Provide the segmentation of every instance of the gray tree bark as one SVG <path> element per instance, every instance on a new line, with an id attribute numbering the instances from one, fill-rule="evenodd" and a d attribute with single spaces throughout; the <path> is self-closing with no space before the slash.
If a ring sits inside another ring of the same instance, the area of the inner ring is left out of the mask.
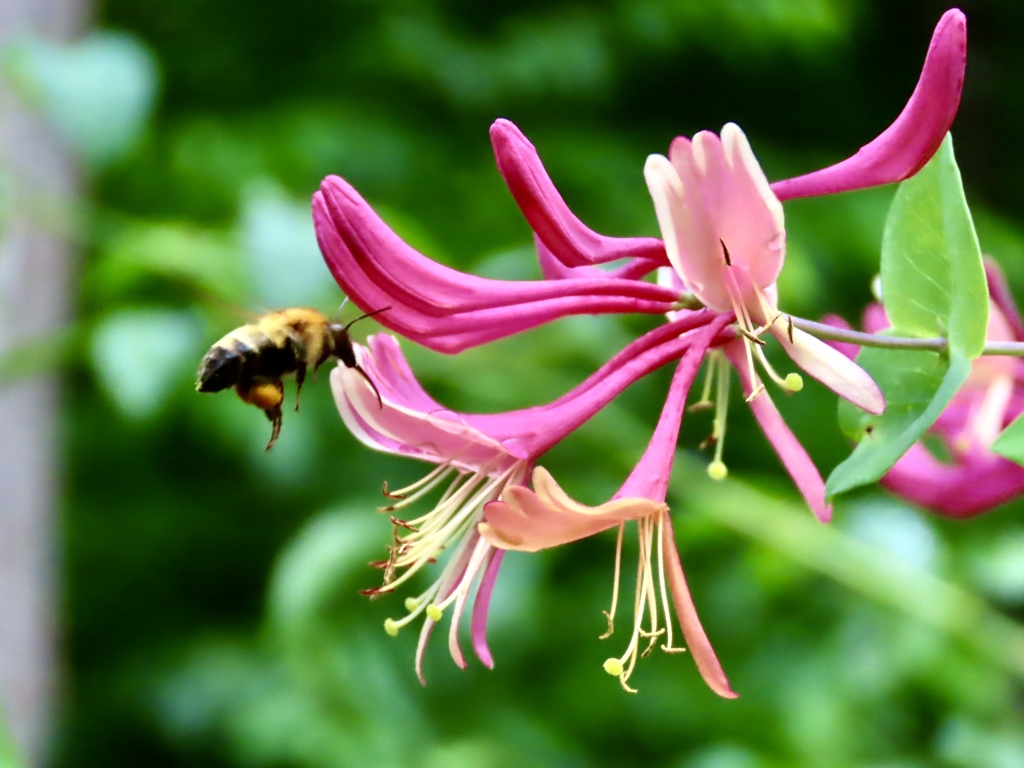
<path id="1" fill-rule="evenodd" d="M 59 401 L 55 374 L 43 373 L 0 386 L 0 706 L 12 737 L 28 765 L 43 765 L 55 705 L 56 593 L 55 565 L 56 510 L 60 497 L 60 469 L 58 443 Z M 0 306 L 0 355 L 33 339 L 42 339 L 65 326 L 69 316 L 68 286 L 71 250 L 61 233 L 38 214 L 40 202 L 72 201 L 76 186 L 75 167 L 40 118 L 26 109 L 0 80 Z M 67 40 L 84 22 L 87 0 L 0 0 L 0 46 L 27 33 L 50 39 Z"/>

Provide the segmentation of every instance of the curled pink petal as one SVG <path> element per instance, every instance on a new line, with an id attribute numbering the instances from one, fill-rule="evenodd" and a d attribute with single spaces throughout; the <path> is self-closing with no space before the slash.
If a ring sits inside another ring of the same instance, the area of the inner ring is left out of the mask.
<path id="1" fill-rule="evenodd" d="M 669 515 L 664 515 L 663 522 L 662 541 L 661 545 L 665 568 L 665 573 L 675 610 L 689 650 L 702 677 L 713 691 L 724 698 L 737 698 L 738 694 L 732 689 L 699 619 L 687 584 L 676 544 L 674 530 Z"/>
<path id="2" fill-rule="evenodd" d="M 376 317 L 382 324 L 437 351 L 453 352 L 517 333 L 568 315 L 613 312 L 663 313 L 671 309 L 677 297 L 670 289 L 634 279 L 622 279 L 603 275 L 586 279 L 522 281 L 491 280 L 463 273 L 436 263 L 408 246 L 384 223 L 354 189 L 340 178 L 327 176 L 313 200 L 314 223 L 320 248 L 333 275 L 354 303 L 368 311 L 388 306 L 389 310 Z"/>
<path id="3" fill-rule="evenodd" d="M 915 174 L 934 155 L 953 122 L 959 105 L 966 67 L 966 18 L 959 9 L 951 9 L 944 14 L 936 26 L 919 80 L 906 106 L 891 126 L 851 157 L 830 167 L 791 179 L 775 182 L 771 187 L 780 200 L 837 193 L 901 181 Z"/>
<path id="4" fill-rule="evenodd" d="M 619 498 L 595 507 L 580 504 L 565 493 L 544 467 L 535 467 L 533 474 L 533 490 L 522 486 L 508 486 L 499 500 L 486 505 L 484 522 L 479 525 L 480 535 L 494 547 L 501 549 L 534 552 L 579 540 L 614 527 L 627 520 L 634 520 L 665 512 L 669 509 L 664 503 L 642 498 Z"/>
<path id="5" fill-rule="evenodd" d="M 625 258 L 641 258 L 663 265 L 667 263 L 663 244 L 658 239 L 649 237 L 619 238 L 601 235 L 588 228 L 570 211 L 548 175 L 534 147 L 513 123 L 505 119 L 499 119 L 492 124 L 490 132 L 497 165 L 508 187 L 530 226 L 537 236 L 560 262 L 569 268 L 604 263 Z"/>
<path id="6" fill-rule="evenodd" d="M 993 259 L 987 257 L 984 261 L 988 287 L 993 305 L 1000 311 L 1011 332 L 1010 340 L 1024 340 L 1024 322 L 1010 291 L 1005 277 L 1001 269 Z"/>
<path id="7" fill-rule="evenodd" d="M 754 299 L 743 286 L 765 290 L 774 283 L 782 267 L 785 255 L 785 234 L 782 206 L 772 192 L 743 132 L 734 124 L 726 124 L 720 137 L 706 130 L 696 134 L 692 140 L 677 137 L 670 149 L 670 161 L 656 154 L 649 157 L 645 166 L 645 174 L 670 261 L 688 289 L 706 306 L 717 311 L 729 311 Z"/>
<path id="8" fill-rule="evenodd" d="M 831 520 L 832 506 L 825 501 L 825 485 L 818 471 L 803 447 L 788 427 L 766 392 L 762 390 L 759 394 L 748 402 L 756 420 L 814 514 L 822 523 Z M 741 380 L 744 394 L 749 397 L 755 385 L 751 377 L 741 341 L 727 343 L 723 348 Z"/>

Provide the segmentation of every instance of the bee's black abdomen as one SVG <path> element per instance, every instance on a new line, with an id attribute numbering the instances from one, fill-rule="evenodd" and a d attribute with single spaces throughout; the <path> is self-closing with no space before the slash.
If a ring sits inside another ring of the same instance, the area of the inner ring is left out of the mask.
<path id="1" fill-rule="evenodd" d="M 214 347 L 205 355 L 200 364 L 196 386 L 198 392 L 218 392 L 233 386 L 238 382 L 241 376 L 244 358 L 242 353 L 237 350 L 225 347 Z"/>
<path id="2" fill-rule="evenodd" d="M 302 350 L 297 348 L 295 344 L 290 338 L 285 338 L 281 347 L 268 342 L 260 346 L 257 354 L 250 355 L 247 359 L 243 374 L 255 381 L 270 381 L 279 379 L 285 375 L 295 372 L 298 366 Z"/>

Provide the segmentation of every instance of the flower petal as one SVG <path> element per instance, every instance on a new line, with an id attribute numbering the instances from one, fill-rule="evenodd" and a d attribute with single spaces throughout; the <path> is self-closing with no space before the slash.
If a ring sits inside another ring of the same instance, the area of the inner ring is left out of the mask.
<path id="1" fill-rule="evenodd" d="M 601 235 L 586 227 L 569 209 L 548 175 L 533 145 L 511 121 L 500 119 L 491 124 L 490 134 L 498 168 L 532 230 L 558 260 L 568 268 L 604 263 L 624 258 L 641 258 L 652 262 L 651 269 L 667 263 L 664 245 L 658 239 L 646 237 L 620 238 Z"/>
<path id="2" fill-rule="evenodd" d="M 532 479 L 534 490 L 521 486 L 510 486 L 505 489 L 500 500 L 486 505 L 484 520 L 479 526 L 480 535 L 493 546 L 499 549 L 533 552 L 579 540 L 616 526 L 625 521 L 637 519 L 667 511 L 668 507 L 663 503 L 643 498 L 626 498 L 613 500 L 596 507 L 590 507 L 577 502 L 567 495 L 544 468 L 536 467 Z"/>
<path id="3" fill-rule="evenodd" d="M 1024 492 L 1024 468 L 1008 459 L 988 453 L 954 464 L 941 463 L 922 443 L 916 443 L 881 480 L 881 484 L 898 495 L 941 515 L 956 518 L 968 518 L 984 513 Z"/>
<path id="4" fill-rule="evenodd" d="M 665 514 L 662 521 L 661 544 L 666 577 L 677 616 L 689 650 L 702 677 L 710 688 L 719 695 L 726 698 L 737 698 L 738 694 L 732 689 L 699 619 L 684 574 L 675 540 L 675 536 L 670 516 Z"/>
<path id="5" fill-rule="evenodd" d="M 663 313 L 671 309 L 677 297 L 671 290 L 644 281 L 603 276 L 587 279 L 508 281 L 482 278 L 443 266 L 417 252 L 396 235 L 349 184 L 337 177 L 327 177 L 313 200 L 313 217 L 319 245 L 332 274 L 352 301 L 367 312 L 387 306 L 389 311 L 378 316 L 381 324 L 437 351 L 453 352 L 508 336 L 568 315 L 619 312 Z"/>
<path id="6" fill-rule="evenodd" d="M 486 634 L 487 619 L 491 597 L 501 563 L 505 552 L 499 549 L 495 549 L 490 552 L 474 603 L 471 621 L 471 637 L 474 651 L 482 663 L 489 668 L 494 668 L 493 657 L 487 643 Z"/>
<path id="7" fill-rule="evenodd" d="M 916 173 L 934 155 L 951 126 L 959 105 L 966 66 L 966 18 L 959 9 L 951 9 L 943 15 L 935 29 L 919 80 L 906 106 L 891 126 L 851 157 L 837 164 L 812 173 L 772 184 L 772 188 L 780 200 L 842 192 L 901 181 Z"/>
<path id="8" fill-rule="evenodd" d="M 732 310 L 732 304 L 721 273 L 725 265 L 723 250 L 699 191 L 699 180 L 695 168 L 691 168 L 691 156 L 682 151 L 677 151 L 682 160 L 674 163 L 662 155 L 650 155 L 645 164 L 644 173 L 665 245 L 669 260 L 689 291 L 696 295 L 705 306 L 720 312 Z M 672 147 L 685 146 L 677 138 Z M 685 176 L 679 171 L 680 167 L 684 168 Z"/>
<path id="9" fill-rule="evenodd" d="M 799 329 L 786 327 L 782 319 L 772 325 L 772 333 L 795 363 L 803 370 L 841 396 L 869 413 L 880 414 L 886 409 L 884 395 L 871 377 L 858 365 L 845 354 L 821 340 Z"/>
<path id="10" fill-rule="evenodd" d="M 762 390 L 759 394 L 748 402 L 756 420 L 814 514 L 822 523 L 831 520 L 832 506 L 825 501 L 825 484 L 812 461 L 798 440 L 788 427 L 766 391 Z M 737 372 L 745 395 L 750 397 L 754 386 L 747 363 L 742 339 L 725 345 L 723 349 Z"/>
<path id="11" fill-rule="evenodd" d="M 691 141 L 677 137 L 670 149 L 670 164 L 658 155 L 650 156 L 645 166 L 645 176 L 653 200 L 669 258 L 688 288 L 707 306 L 718 311 L 730 311 L 738 297 L 730 289 L 733 272 L 743 272 L 744 280 L 763 290 L 774 283 L 781 269 L 785 254 L 785 234 L 782 206 L 772 192 L 743 132 L 734 124 L 726 124 L 720 137 L 706 130 L 696 134 Z"/>

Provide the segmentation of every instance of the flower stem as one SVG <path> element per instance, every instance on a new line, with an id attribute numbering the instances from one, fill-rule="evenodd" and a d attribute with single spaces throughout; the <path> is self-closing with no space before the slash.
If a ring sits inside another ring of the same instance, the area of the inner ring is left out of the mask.
<path id="1" fill-rule="evenodd" d="M 891 336 L 866 333 L 849 329 L 845 329 L 791 315 L 794 327 L 822 339 L 851 343 L 855 345 L 893 349 L 945 352 L 948 346 L 948 341 L 945 337 L 918 338 Z M 1024 342 L 990 342 L 985 345 L 982 355 L 991 355 L 1024 357 Z"/>

